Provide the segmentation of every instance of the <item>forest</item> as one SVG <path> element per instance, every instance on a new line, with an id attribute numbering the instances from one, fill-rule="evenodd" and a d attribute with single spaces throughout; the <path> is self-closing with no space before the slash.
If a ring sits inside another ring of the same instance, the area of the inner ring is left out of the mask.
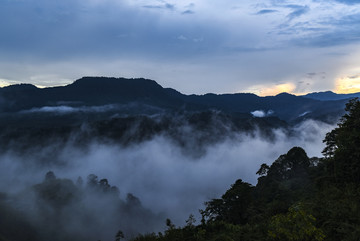
<path id="1" fill-rule="evenodd" d="M 345 106 L 346 113 L 340 120 L 336 128 L 327 134 L 324 140 L 326 146 L 323 152 L 324 158 L 309 158 L 304 150 L 299 147 L 294 147 L 285 154 L 281 156 L 270 165 L 262 164 L 257 172 L 259 176 L 257 184 L 254 186 L 239 179 L 219 198 L 210 200 L 205 203 L 205 209 L 199 211 L 202 218 L 198 224 L 191 214 L 184 227 L 176 227 L 170 220 L 166 220 L 167 229 L 164 233 L 140 235 L 132 241 L 145 241 L 166 240 L 170 241 L 191 240 L 197 241 L 206 240 L 217 241 L 246 240 L 285 240 L 298 241 L 313 240 L 320 241 L 359 240 L 360 234 L 360 175 L 360 101 L 354 98 Z"/>
<path id="2" fill-rule="evenodd" d="M 356 240 L 360 237 L 360 178 L 359 174 L 360 168 L 360 100 L 354 99 L 346 103 L 346 113 L 340 120 L 336 128 L 326 134 L 324 141 L 325 145 L 322 158 L 309 158 L 305 150 L 300 147 L 294 147 L 278 158 L 270 165 L 263 163 L 257 171 L 258 179 L 256 186 L 239 179 L 220 197 L 208 200 L 199 212 L 200 220 L 196 220 L 195 215 L 190 214 L 184 226 L 177 226 L 168 218 L 143 207 L 140 199 L 128 192 L 122 199 L 118 188 L 109 184 L 108 178 L 99 178 L 94 174 L 88 175 L 85 181 L 80 177 L 75 181 L 64 178 L 58 178 L 53 171 L 47 172 L 42 182 L 31 186 L 16 194 L 0 193 L 0 241 L 40 240 L 116 240 L 149 241 L 158 240 L 192 240 L 196 241 L 207 240 L 213 241 L 248 240 L 315 240 L 319 241 Z M 158 220 L 162 220 L 166 231 L 154 232 Z M 110 230 L 116 230 L 113 234 Z"/>

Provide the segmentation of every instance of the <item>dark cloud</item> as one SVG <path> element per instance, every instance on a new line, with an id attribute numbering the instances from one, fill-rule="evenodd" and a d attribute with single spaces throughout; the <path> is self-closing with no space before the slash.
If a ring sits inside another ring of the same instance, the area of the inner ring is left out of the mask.
<path id="1" fill-rule="evenodd" d="M 175 9 L 175 5 L 173 4 L 166 3 L 165 6 L 166 9 L 174 10 Z"/>
<path id="2" fill-rule="evenodd" d="M 279 12 L 277 10 L 269 9 L 264 9 L 259 11 L 255 14 L 259 15 L 272 13 L 277 12 Z"/>
<path id="3" fill-rule="evenodd" d="M 287 16 L 289 20 L 293 20 L 293 19 L 301 16 L 309 12 L 310 8 L 307 6 L 291 5 L 287 5 L 291 7 L 288 8 L 295 9 L 294 11 L 287 15 Z"/>
<path id="4" fill-rule="evenodd" d="M 143 8 L 156 9 L 164 9 L 173 10 L 175 9 L 175 5 L 174 4 L 164 3 L 166 4 L 158 5 L 144 5 Z"/>
<path id="5" fill-rule="evenodd" d="M 25 2 L 7 2 L 0 9 L 1 16 L 8 20 L 0 22 L 0 30 L 2 34 L 0 41 L 0 49 L 3 58 L 8 55 L 16 60 L 20 56 L 27 56 L 33 60 L 38 59 L 66 60 L 76 58 L 100 58 L 104 59 L 115 58 L 133 58 L 140 56 L 147 58 L 159 58 L 163 59 L 172 58 L 180 59 L 185 56 L 209 53 L 214 50 L 224 36 L 222 29 L 215 24 L 211 26 L 194 23 L 190 26 L 179 24 L 174 25 L 160 24 L 157 15 L 151 11 L 142 11 L 139 18 L 139 9 L 122 4 L 111 2 L 106 5 L 87 5 L 78 0 L 72 1 L 64 0 L 62 4 L 48 4 L 45 0 L 33 1 Z M 203 41 L 200 49 L 196 41 L 182 44 L 174 40 L 174 36 L 178 36 L 180 32 L 189 35 L 200 36 L 208 41 Z M 142 7 L 175 11 L 175 4 L 164 3 L 160 5 L 147 5 Z M 189 9 L 182 14 L 188 14 L 195 13 Z"/>
<path id="6" fill-rule="evenodd" d="M 323 33 L 319 33 L 319 34 L 312 37 L 300 38 L 292 40 L 293 43 L 300 46 L 324 47 L 337 46 L 360 42 L 360 23 L 350 22 L 344 21 L 340 21 L 336 24 L 332 24 L 332 26 L 336 26 L 338 23 L 338 27 L 332 30 L 327 31 Z"/>
<path id="7" fill-rule="evenodd" d="M 165 8 L 161 5 L 144 5 L 143 8 L 156 9 L 162 9 Z"/>
<path id="8" fill-rule="evenodd" d="M 194 14 L 195 12 L 191 10 L 185 10 L 187 11 L 183 11 L 182 14 Z"/>
<path id="9" fill-rule="evenodd" d="M 293 69 L 291 74 L 280 65 L 269 75 L 258 76 L 259 60 L 263 69 L 274 69 L 274 57 L 278 61 L 291 58 L 285 49 L 291 47 L 296 52 L 303 46 L 318 48 L 325 46 L 338 46 L 359 41 L 359 19 L 355 16 L 345 17 L 349 12 L 356 13 L 354 6 L 349 6 L 349 11 L 339 12 L 339 8 L 348 7 L 341 4 L 320 0 L 314 6 L 311 0 L 298 4 L 286 4 L 290 1 L 277 0 L 262 2 L 257 5 L 244 1 L 234 1 L 225 4 L 218 0 L 213 2 L 201 1 L 195 3 L 153 0 L 132 1 L 64 0 L 60 1 L 46 0 L 1 0 L 0 14 L 5 21 L 0 21 L 0 70 L 2 79 L 37 83 L 33 76 L 57 76 L 49 79 L 47 86 L 59 83 L 60 79 L 74 79 L 86 75 L 110 75 L 143 76 L 156 79 L 167 86 L 175 86 L 181 90 L 187 89 L 188 93 L 203 92 L 205 87 L 200 87 L 201 79 L 212 79 L 212 84 L 218 86 L 215 79 L 228 79 L 235 85 L 224 88 L 231 83 L 222 84 L 224 91 L 231 91 L 234 86 L 249 87 L 255 82 L 259 84 L 296 75 L 303 75 L 307 70 L 302 69 L 300 73 Z M 189 87 L 179 78 L 196 80 L 199 85 Z M 322 66 L 333 65 L 325 57 L 317 62 Z M 340 52 L 347 54 L 348 50 L 331 49 L 333 53 Z M 238 5 L 238 15 L 230 8 Z M 239 80 L 240 75 L 244 79 L 253 79 L 248 82 Z M 66 70 L 61 68 L 65 63 L 69 66 Z M 310 55 L 314 52 L 309 50 L 306 54 Z M 298 66 L 305 66 L 305 61 Z M 216 88 L 210 91 L 221 91 Z M 314 13 L 320 12 L 319 17 Z M 311 14 L 306 14 L 311 9 Z"/>
<path id="10" fill-rule="evenodd" d="M 326 77 L 326 72 L 313 72 L 309 73 L 305 73 L 307 74 L 305 75 L 307 79 L 311 79 L 312 80 L 317 78 L 317 79 L 321 78 L 319 79 L 325 79 Z M 306 83 L 303 81 L 302 81 L 302 83 Z M 305 84 L 309 85 L 309 83 L 307 83 Z"/>
<path id="11" fill-rule="evenodd" d="M 360 4 L 360 1 L 358 0 L 336 0 L 334 1 L 349 5 Z"/>
<path id="12" fill-rule="evenodd" d="M 291 7 L 293 9 L 298 9 L 288 15 L 289 21 L 278 26 L 278 34 L 283 35 L 296 36 L 289 39 L 289 44 L 299 46 L 324 47 L 328 47 L 345 45 L 358 42 L 360 41 L 360 13 L 347 15 L 337 18 L 333 17 L 325 19 L 321 19 L 312 21 L 308 21 L 296 22 L 292 25 L 290 21 L 297 17 L 302 15 L 310 10 L 305 7 L 301 8 L 296 5 Z M 317 24 L 320 27 L 312 27 Z M 327 54 L 331 55 L 333 54 L 329 53 Z"/>
<path id="13" fill-rule="evenodd" d="M 289 5 L 284 5 L 285 8 L 287 8 L 299 10 L 304 8 L 305 7 L 301 5 L 291 4 L 287 4 Z"/>

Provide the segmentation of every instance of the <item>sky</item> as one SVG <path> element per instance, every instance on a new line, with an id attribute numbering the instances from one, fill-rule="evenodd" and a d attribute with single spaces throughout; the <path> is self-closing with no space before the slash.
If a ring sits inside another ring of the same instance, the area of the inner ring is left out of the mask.
<path id="1" fill-rule="evenodd" d="M 305 0 L 301 1 L 273 0 L 71 0 L 0 0 L 0 86 L 19 83 L 30 83 L 42 87 L 64 85 L 84 76 L 105 76 L 134 78 L 141 77 L 153 79 L 164 87 L 172 87 L 185 94 L 226 93 L 251 92 L 263 96 L 286 92 L 297 94 L 330 90 L 340 93 L 360 92 L 360 5 L 360 0 Z"/>

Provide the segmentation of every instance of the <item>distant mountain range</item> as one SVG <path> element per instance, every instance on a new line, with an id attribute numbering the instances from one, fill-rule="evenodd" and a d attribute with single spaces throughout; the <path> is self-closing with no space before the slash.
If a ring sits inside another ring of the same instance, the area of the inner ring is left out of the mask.
<path id="1" fill-rule="evenodd" d="M 106 142 L 114 142 L 124 146 L 152 139 L 155 136 L 164 136 L 176 143 L 189 153 L 202 154 L 208 144 L 215 143 L 240 133 L 258 133 L 265 138 L 273 138 L 274 129 L 281 129 L 289 135 L 298 135 L 295 126 L 305 120 L 312 119 L 335 124 L 344 113 L 345 103 L 355 95 L 338 95 L 327 92 L 310 94 L 303 96 L 297 96 L 286 93 L 282 93 L 275 96 L 260 97 L 251 93 L 224 94 L 186 95 L 170 88 L 164 88 L 152 80 L 97 77 L 84 77 L 67 86 L 46 88 L 40 88 L 27 84 L 12 85 L 7 87 L 0 88 L 0 153 L 13 149 L 24 151 L 43 147 L 55 141 L 60 145 L 66 146 L 69 141 L 75 145 L 84 146 L 94 140 Z"/>
<path id="2" fill-rule="evenodd" d="M 359 98 L 360 96 L 360 91 L 359 93 L 345 94 L 337 94 L 331 91 L 326 91 L 324 92 L 316 92 L 303 95 L 303 97 L 309 98 L 317 100 L 341 100 L 346 99 Z"/>
<path id="3" fill-rule="evenodd" d="M 164 88 L 152 80 L 140 78 L 134 79 L 99 77 L 84 77 L 66 86 L 43 88 L 38 88 L 29 84 L 21 84 L 0 88 L 0 112 L 5 113 L 44 111 L 70 110 L 69 112 L 92 110 L 88 107 L 96 107 L 107 106 L 108 110 L 121 106 L 123 112 L 141 114 L 145 106 L 151 108 L 152 113 L 163 111 L 191 111 L 216 110 L 235 115 L 251 115 L 258 117 L 273 116 L 288 122 L 298 121 L 305 118 L 320 119 L 324 121 L 333 121 L 343 114 L 344 104 L 351 98 L 360 96 L 360 93 L 354 94 L 336 94 L 332 92 L 325 92 L 313 93 L 302 96 L 297 96 L 286 93 L 282 93 L 275 96 L 260 97 L 254 94 L 247 93 L 227 94 L 186 95 L 170 88 Z M 123 106 L 127 106 L 126 111 Z"/>

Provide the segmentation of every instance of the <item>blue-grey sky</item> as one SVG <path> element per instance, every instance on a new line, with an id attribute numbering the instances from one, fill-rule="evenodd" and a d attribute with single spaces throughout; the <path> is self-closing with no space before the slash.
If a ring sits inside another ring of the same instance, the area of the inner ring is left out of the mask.
<path id="1" fill-rule="evenodd" d="M 209 92 L 220 93 L 253 92 L 262 95 L 274 94 L 284 91 L 298 94 L 307 92 L 329 90 L 344 92 L 360 91 L 360 0 L 306 0 L 300 1 L 270 0 L 89 0 L 0 0 L 0 85 L 23 82 L 44 86 L 65 85 L 82 76 L 141 77 L 154 79 L 164 87 L 171 87 L 188 94 L 192 93 L 201 94 Z"/>

